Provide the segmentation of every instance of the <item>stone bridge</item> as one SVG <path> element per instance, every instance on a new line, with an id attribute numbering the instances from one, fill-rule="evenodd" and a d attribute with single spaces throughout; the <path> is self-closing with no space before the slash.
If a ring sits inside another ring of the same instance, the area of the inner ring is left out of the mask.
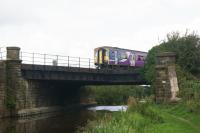
<path id="1" fill-rule="evenodd" d="M 43 64 L 36 63 L 36 54 L 32 54 L 32 59 L 31 63 L 24 63 L 23 57 L 19 47 L 7 47 L 6 54 L 6 59 L 0 61 L 0 117 L 15 116 L 21 116 L 32 115 L 40 113 L 44 113 L 56 111 L 62 109 L 62 107 L 66 106 L 70 104 L 78 104 L 81 102 L 80 91 L 80 87 L 84 85 L 142 85 L 147 83 L 144 79 L 140 73 L 132 71 L 127 70 L 117 71 L 119 70 L 105 69 L 102 70 L 91 67 L 92 62 L 89 58 L 89 67 L 81 67 L 81 58 L 78 58 L 78 66 L 75 67 L 71 65 L 69 56 L 67 59 L 67 66 L 58 65 L 58 60 L 59 56 L 56 55 L 56 60 L 52 60 L 52 65 L 48 64 L 47 57 L 45 53 L 42 60 Z M 168 75 L 168 66 L 166 62 L 172 59 L 173 63 L 174 56 L 167 54 L 159 56 L 159 64 L 157 69 L 158 81 L 158 88 L 156 92 L 156 98 L 158 102 L 166 101 L 171 98 L 172 92 L 170 86 L 170 79 Z M 163 64 L 162 60 L 165 61 L 164 65 L 159 65 Z"/>

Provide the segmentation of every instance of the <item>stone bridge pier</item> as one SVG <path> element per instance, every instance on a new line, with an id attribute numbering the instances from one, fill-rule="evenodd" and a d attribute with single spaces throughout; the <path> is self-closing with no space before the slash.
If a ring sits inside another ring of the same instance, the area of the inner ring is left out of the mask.
<path id="1" fill-rule="evenodd" d="M 159 103 L 163 103 L 175 102 L 179 100 L 179 98 L 177 98 L 177 93 L 179 92 L 178 83 L 176 72 L 175 63 L 175 54 L 171 52 L 164 52 L 166 53 L 161 53 L 157 55 L 156 62 L 156 80 L 154 84 L 155 84 L 155 89 L 156 102 Z"/>

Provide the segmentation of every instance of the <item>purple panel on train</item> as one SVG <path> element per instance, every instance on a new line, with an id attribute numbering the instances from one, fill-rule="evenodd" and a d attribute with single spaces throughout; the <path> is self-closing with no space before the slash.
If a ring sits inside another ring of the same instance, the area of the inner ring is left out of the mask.
<path id="1" fill-rule="evenodd" d="M 109 53 L 109 64 L 112 65 L 117 65 L 128 66 L 143 67 L 144 65 L 144 60 L 146 57 L 146 53 L 144 52 L 130 50 L 115 48 L 110 48 Z"/>
<path id="2" fill-rule="evenodd" d="M 144 65 L 144 61 L 147 55 L 147 53 L 145 52 L 133 50 L 125 49 L 115 47 L 111 47 L 103 46 L 105 47 L 100 47 L 95 49 L 95 65 L 100 66 L 110 65 L 121 66 L 141 67 L 145 66 Z"/>

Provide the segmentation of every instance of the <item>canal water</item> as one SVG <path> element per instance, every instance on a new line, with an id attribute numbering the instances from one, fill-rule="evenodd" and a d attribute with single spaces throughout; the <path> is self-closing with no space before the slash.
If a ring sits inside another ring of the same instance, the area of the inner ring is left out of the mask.
<path id="1" fill-rule="evenodd" d="M 60 113 L 45 114 L 33 117 L 29 117 L 17 119 L 11 118 L 13 119 L 4 119 L 0 120 L 0 133 L 74 133 L 76 132 L 78 128 L 83 127 L 87 124 L 88 120 L 92 120 L 97 119 L 98 114 L 100 110 L 114 111 L 125 110 L 126 110 L 127 106 L 99 106 L 95 107 L 91 107 L 86 109 L 82 109 L 70 110 L 66 112 Z"/>

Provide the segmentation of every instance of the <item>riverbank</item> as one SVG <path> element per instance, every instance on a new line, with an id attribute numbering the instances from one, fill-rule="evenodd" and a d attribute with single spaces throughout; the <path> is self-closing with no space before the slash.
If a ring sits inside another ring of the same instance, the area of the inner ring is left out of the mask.
<path id="1" fill-rule="evenodd" d="M 125 111 L 120 112 L 108 113 L 104 115 L 105 116 L 100 119 L 95 121 L 90 121 L 87 126 L 86 126 L 82 132 L 87 133 L 99 133 L 103 132 L 110 133 L 116 132 L 121 133 L 170 133 L 168 132 L 175 133 L 196 133 L 200 132 L 200 113 L 188 112 L 186 107 L 182 104 L 181 103 L 177 104 L 169 105 L 158 105 L 146 103 L 142 103 L 136 108 L 129 108 L 128 111 L 124 112 Z"/>
<path id="2" fill-rule="evenodd" d="M 133 107 L 126 112 L 121 112 L 107 113 L 99 119 L 94 121 L 89 122 L 85 128 L 80 132 L 89 133 L 100 133 L 102 132 L 111 133 L 115 132 L 120 133 L 177 133 L 200 133 L 200 106 L 199 102 L 200 96 L 200 82 L 197 80 L 189 80 L 178 78 L 181 79 L 179 83 L 180 91 L 178 95 L 182 99 L 178 103 L 164 104 L 166 103 L 160 104 L 155 104 L 153 96 L 147 95 L 149 94 L 146 88 L 142 88 L 137 90 L 137 86 L 111 86 L 109 89 L 109 86 L 95 87 L 89 88 L 94 91 L 96 95 L 95 98 L 101 103 L 107 104 L 106 100 L 108 102 L 112 101 L 111 105 L 112 104 L 122 103 L 126 104 L 127 97 L 132 96 L 136 97 L 137 101 L 142 101 L 140 102 L 133 102 Z M 143 99 L 147 98 L 151 101 L 146 103 Z M 180 76 L 180 72 L 178 71 L 178 72 Z M 134 104 L 137 103 L 137 106 Z"/>

